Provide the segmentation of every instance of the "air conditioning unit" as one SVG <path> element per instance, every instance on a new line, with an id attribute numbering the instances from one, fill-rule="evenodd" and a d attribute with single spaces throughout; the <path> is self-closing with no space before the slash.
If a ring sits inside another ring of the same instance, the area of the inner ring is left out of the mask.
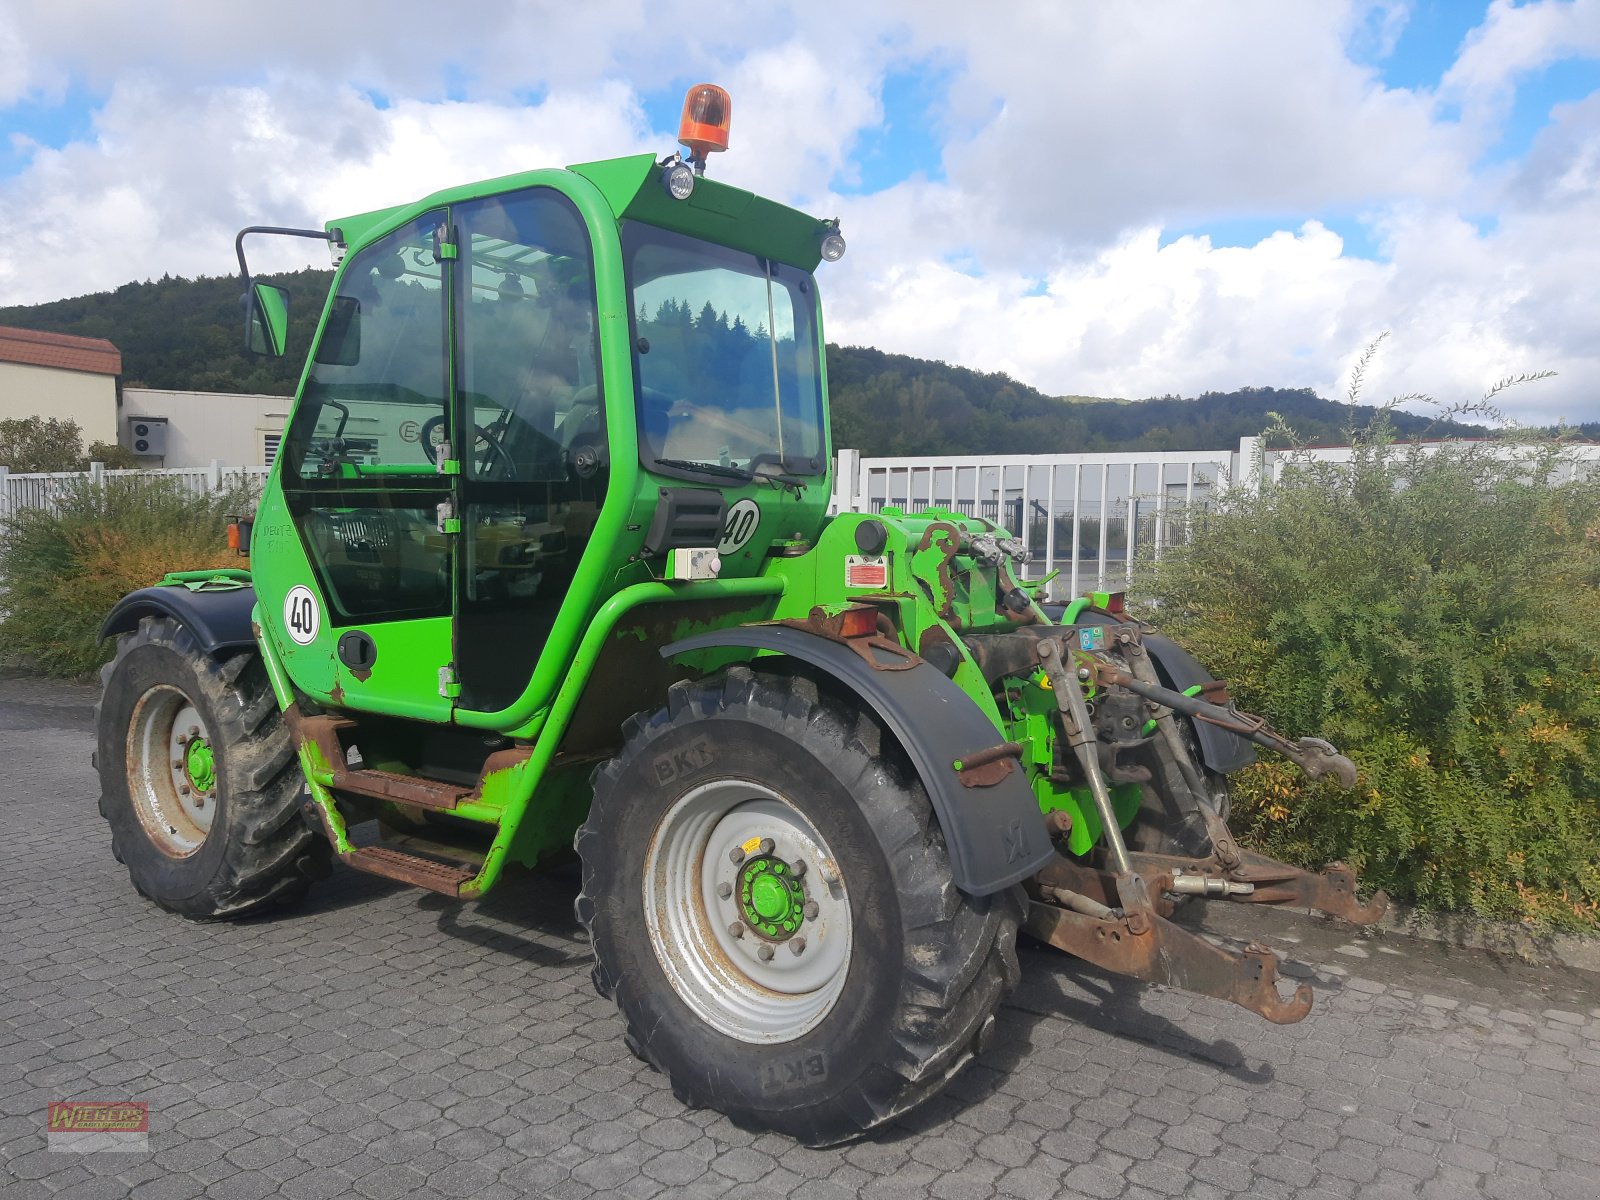
<path id="1" fill-rule="evenodd" d="M 127 418 L 128 428 L 127 446 L 136 454 L 143 456 L 165 456 L 167 452 L 167 442 L 169 421 L 167 417 L 133 416 Z"/>

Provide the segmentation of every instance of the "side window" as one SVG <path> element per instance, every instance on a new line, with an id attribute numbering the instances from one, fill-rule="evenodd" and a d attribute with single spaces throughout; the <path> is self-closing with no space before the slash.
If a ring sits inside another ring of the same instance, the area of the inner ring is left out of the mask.
<path id="1" fill-rule="evenodd" d="M 330 604 L 333 624 L 446 615 L 451 611 L 450 549 L 437 527 L 438 505 L 448 497 L 448 477 L 436 473 L 430 444 L 445 438 L 448 393 L 448 318 L 443 267 L 434 254 L 434 234 L 445 218 L 442 212 L 418 220 L 354 255 L 344 271 L 306 385 L 283 444 L 285 497 Z"/>
<path id="2" fill-rule="evenodd" d="M 285 467 L 291 479 L 302 482 L 382 476 L 432 473 L 431 442 L 443 440 L 448 377 L 447 325 L 442 264 L 434 258 L 434 235 L 444 217 L 440 214 L 422 218 L 358 253 L 345 270 L 303 396 L 285 440 Z"/>
<path id="3" fill-rule="evenodd" d="M 582 222 L 568 201 L 551 191 L 533 190 L 464 205 L 453 211 L 467 269 L 460 272 L 458 315 L 465 417 L 474 427 L 470 434 L 464 426 L 458 448 L 467 477 L 505 482 L 553 482 L 566 479 L 573 447 L 581 443 L 603 445 L 603 413 L 599 385 L 595 290 L 589 244 Z"/>

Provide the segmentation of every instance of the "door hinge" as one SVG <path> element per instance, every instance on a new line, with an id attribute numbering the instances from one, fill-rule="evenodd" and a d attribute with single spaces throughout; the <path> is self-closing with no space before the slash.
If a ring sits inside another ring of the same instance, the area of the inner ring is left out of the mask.
<path id="1" fill-rule="evenodd" d="M 437 531 L 442 534 L 459 534 L 461 530 L 461 522 L 457 516 L 453 500 L 448 499 L 436 505 Z"/>
<path id="2" fill-rule="evenodd" d="M 457 244 L 452 240 L 455 231 L 448 225 L 441 225 L 435 230 L 433 239 L 434 247 L 434 256 L 436 261 L 455 260 L 459 257 Z"/>
<path id="3" fill-rule="evenodd" d="M 446 475 L 459 475 L 461 471 L 460 460 L 454 457 L 452 444 L 446 440 L 437 444 L 434 448 L 436 473 Z"/>
<path id="4" fill-rule="evenodd" d="M 439 686 L 439 693 L 442 697 L 452 699 L 460 697 L 461 689 L 456 673 L 456 669 L 453 663 L 440 667 L 438 672 Z"/>

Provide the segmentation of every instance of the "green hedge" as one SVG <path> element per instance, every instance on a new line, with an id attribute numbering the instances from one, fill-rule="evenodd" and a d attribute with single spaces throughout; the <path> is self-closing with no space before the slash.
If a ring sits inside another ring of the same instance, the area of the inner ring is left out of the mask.
<path id="1" fill-rule="evenodd" d="M 1361 771 L 1356 792 L 1307 785 L 1280 759 L 1235 776 L 1238 832 L 1265 851 L 1311 866 L 1341 857 L 1360 869 L 1368 882 L 1419 906 L 1568 927 L 1600 926 L 1600 480 L 1572 480 L 1559 445 L 1447 447 L 1436 452 L 1384 443 L 1380 436 L 1357 446 L 1353 463 L 1299 462 L 1257 497 L 1233 492 L 1218 511 L 1197 520 L 1191 541 L 1149 569 L 1144 594 L 1159 603 L 1159 622 L 1228 681 L 1241 706 L 1267 714 L 1284 733 L 1324 735 L 1352 757 Z"/>
<path id="2" fill-rule="evenodd" d="M 74 676 L 90 673 L 110 657 L 111 645 L 98 642 L 99 625 L 116 601 L 127 592 L 156 583 L 170 570 L 242 565 L 242 560 L 226 548 L 226 517 L 255 507 L 247 482 L 241 480 L 219 492 L 198 496 L 187 493 L 176 478 L 128 477 L 109 479 L 97 487 L 87 477 L 65 481 L 52 509 L 23 508 L 0 523 L 0 660 L 22 664 L 51 675 Z"/>

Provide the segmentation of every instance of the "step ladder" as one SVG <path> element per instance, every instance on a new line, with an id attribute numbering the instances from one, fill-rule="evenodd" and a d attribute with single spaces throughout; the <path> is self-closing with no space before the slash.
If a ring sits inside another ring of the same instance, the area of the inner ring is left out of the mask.
<path id="1" fill-rule="evenodd" d="M 481 801 L 484 777 L 517 764 L 531 754 L 531 747 L 497 751 L 486 758 L 475 786 L 374 768 L 349 766 L 340 733 L 357 728 L 358 722 L 345 717 L 328 715 L 307 716 L 293 711 L 286 714 L 298 740 L 312 742 L 333 770 L 326 786 L 334 793 L 387 801 L 441 813 L 455 812 L 461 805 Z M 460 899 L 463 887 L 478 878 L 482 861 L 449 858 L 431 846 L 427 855 L 391 846 L 358 846 L 339 853 L 339 859 L 356 870 Z M 335 828 L 321 804 L 312 799 L 306 805 L 333 845 L 340 845 L 342 829 Z M 498 826 L 479 818 L 487 830 Z"/>

